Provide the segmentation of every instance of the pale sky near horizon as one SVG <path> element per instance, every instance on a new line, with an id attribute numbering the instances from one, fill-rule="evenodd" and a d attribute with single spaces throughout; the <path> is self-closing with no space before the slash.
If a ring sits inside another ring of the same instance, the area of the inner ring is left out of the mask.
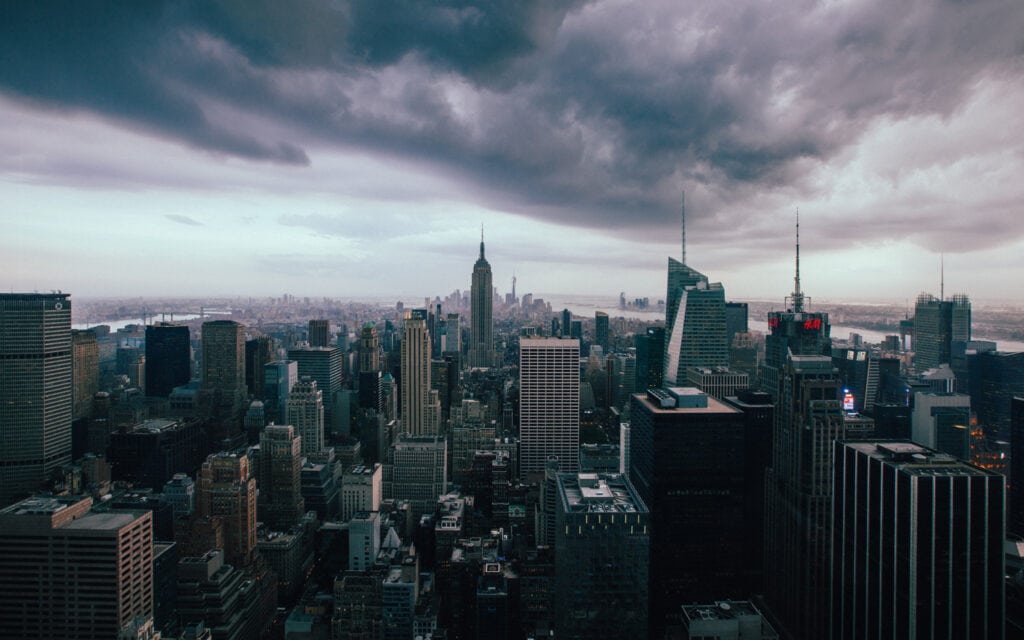
<path id="1" fill-rule="evenodd" d="M 482 222 L 496 287 L 507 292 L 514 271 L 520 291 L 664 297 L 666 255 L 678 256 L 680 192 L 687 190 L 687 263 L 723 283 L 731 299 L 780 299 L 793 289 L 793 211 L 800 209 L 803 289 L 819 300 L 912 300 L 921 290 L 938 294 L 940 255 L 944 255 L 946 292 L 967 292 L 973 299 L 1024 302 L 1024 43 L 1024 13 L 1016 0 L 963 3 L 912 0 L 897 11 L 887 2 L 617 2 L 439 2 L 305 1 L 296 3 L 182 0 L 164 3 L 5 3 L 0 12 L 0 285 L 5 290 L 66 290 L 78 295 L 432 296 L 468 288 Z"/>

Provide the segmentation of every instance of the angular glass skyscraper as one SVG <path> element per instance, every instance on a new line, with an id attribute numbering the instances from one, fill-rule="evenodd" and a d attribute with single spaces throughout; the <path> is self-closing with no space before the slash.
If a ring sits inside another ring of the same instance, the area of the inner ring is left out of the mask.
<path id="1" fill-rule="evenodd" d="M 71 462 L 72 374 L 71 329 L 71 304 L 69 294 L 0 293 L 0 444 L 0 507 L 36 490 L 53 470 Z"/>

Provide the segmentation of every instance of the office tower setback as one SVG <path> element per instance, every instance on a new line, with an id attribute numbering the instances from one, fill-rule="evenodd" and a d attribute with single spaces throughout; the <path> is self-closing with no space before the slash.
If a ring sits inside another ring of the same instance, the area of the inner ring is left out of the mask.
<path id="1" fill-rule="evenodd" d="M 122 627 L 136 617 L 153 616 L 153 566 L 152 515 L 149 511 L 93 513 L 91 498 L 64 496 L 29 498 L 0 511 L 0 638 L 59 638 L 98 639 L 115 638 Z"/>
<path id="2" fill-rule="evenodd" d="M 555 631 L 558 638 L 587 639 L 647 638 L 647 618 L 649 547 L 649 511 L 626 477 L 616 474 L 559 473 L 557 477 L 557 498 L 555 536 L 556 587 L 555 594 Z"/>
<path id="3" fill-rule="evenodd" d="M 72 334 L 72 396 L 73 400 L 72 415 L 73 420 L 91 417 L 94 397 L 99 390 L 99 348 L 95 332 L 90 330 L 82 331 L 74 330 Z"/>
<path id="4" fill-rule="evenodd" d="M 188 384 L 191 378 L 191 351 L 190 332 L 188 326 L 163 322 L 146 326 L 145 333 L 146 377 L 146 395 L 153 397 L 168 397 L 175 387 Z"/>
<path id="5" fill-rule="evenodd" d="M 651 513 L 650 625 L 653 637 L 664 637 L 666 628 L 679 626 L 680 605 L 696 601 L 708 601 L 717 596 L 745 593 L 749 587 L 749 557 L 742 551 L 754 541 L 749 537 L 757 528 L 747 518 L 745 471 L 758 453 L 745 449 L 745 425 L 743 412 L 693 388 L 654 389 L 632 396 L 630 434 L 630 479 Z"/>
<path id="6" fill-rule="evenodd" d="M 322 393 L 319 388 L 316 381 L 308 377 L 303 376 L 292 388 L 287 401 L 287 423 L 295 428 L 296 435 L 301 437 L 301 453 L 303 457 L 315 456 L 323 450 L 325 445 L 324 434 L 324 409 Z"/>
<path id="7" fill-rule="evenodd" d="M 492 366 L 494 357 L 492 308 L 493 310 L 493 289 L 491 268 L 484 254 L 483 230 L 481 229 L 480 253 L 478 259 L 474 265 L 471 284 L 471 320 L 469 350 L 469 366 L 485 368 Z"/>
<path id="8" fill-rule="evenodd" d="M 308 324 L 309 347 L 326 347 L 330 346 L 330 334 L 329 321 L 326 319 L 311 319 Z"/>
<path id="9" fill-rule="evenodd" d="M 256 544 L 257 485 L 250 469 L 250 462 L 247 456 L 228 453 L 217 453 L 209 456 L 199 472 L 197 494 L 197 511 L 200 516 L 209 518 L 218 517 L 223 523 L 226 562 L 238 568 L 246 567 L 252 559 Z"/>
<path id="10" fill-rule="evenodd" d="M 305 511 L 304 501 L 301 493 L 302 439 L 292 426 L 280 425 L 270 425 L 264 429 L 260 437 L 257 467 L 257 476 L 259 520 L 275 531 L 287 531 L 299 522 Z"/>
<path id="11" fill-rule="evenodd" d="M 1004 479 L 1000 474 L 969 465 L 941 452 L 906 441 L 856 442 L 836 441 L 834 445 L 834 501 L 832 535 L 831 633 L 824 636 L 841 640 L 865 638 L 915 638 L 1000 639 L 1005 637 L 1004 502 Z"/>
<path id="12" fill-rule="evenodd" d="M 520 474 L 543 472 L 548 456 L 557 455 L 562 472 L 574 472 L 578 470 L 580 390 L 579 369 L 580 342 L 574 339 L 538 338 L 522 338 L 520 342 L 519 390 L 520 394 Z"/>
<path id="13" fill-rule="evenodd" d="M 72 379 L 71 301 L 68 294 L 59 293 L 47 294 L 10 293 L 0 295 L 0 507 L 37 490 L 52 472 L 71 462 Z"/>
<path id="14" fill-rule="evenodd" d="M 357 465 L 351 468 L 342 476 L 341 499 L 341 521 L 349 521 L 357 512 L 373 512 L 379 510 L 382 497 L 382 466 L 379 462 L 372 465 Z"/>
<path id="15" fill-rule="evenodd" d="M 401 410 L 400 414 L 403 431 L 413 435 L 424 435 L 436 433 L 436 430 L 428 430 L 430 421 L 427 415 L 428 394 L 431 388 L 431 376 L 430 359 L 431 345 L 426 323 L 426 309 L 415 309 L 410 312 L 405 320 L 404 332 L 401 344 Z"/>

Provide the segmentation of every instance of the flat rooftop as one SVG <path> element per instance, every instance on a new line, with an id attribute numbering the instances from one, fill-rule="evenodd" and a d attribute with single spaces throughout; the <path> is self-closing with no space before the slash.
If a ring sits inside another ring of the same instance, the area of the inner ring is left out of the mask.
<path id="1" fill-rule="evenodd" d="M 632 396 L 638 400 L 653 413 L 659 415 L 672 415 L 681 413 L 694 414 L 740 414 L 740 410 L 725 404 L 719 400 L 711 396 L 707 396 L 707 406 L 687 408 L 681 407 L 670 407 L 664 408 L 655 403 L 645 394 L 635 394 Z"/>
<path id="2" fill-rule="evenodd" d="M 101 512 L 103 513 L 92 512 L 80 518 L 74 520 L 61 527 L 65 529 L 96 530 L 117 530 L 129 525 L 139 517 L 139 514 L 121 511 Z"/>
<path id="3" fill-rule="evenodd" d="M 624 475 L 610 473 L 559 473 L 558 478 L 558 489 L 564 510 L 568 513 L 645 513 L 649 511 Z"/>
<path id="4" fill-rule="evenodd" d="M 916 476 L 1001 476 L 996 472 L 974 466 L 949 454 L 928 448 L 910 441 L 902 440 L 898 441 L 843 442 L 845 446 L 850 447 L 870 457 L 884 461 L 900 469 L 903 473 Z"/>

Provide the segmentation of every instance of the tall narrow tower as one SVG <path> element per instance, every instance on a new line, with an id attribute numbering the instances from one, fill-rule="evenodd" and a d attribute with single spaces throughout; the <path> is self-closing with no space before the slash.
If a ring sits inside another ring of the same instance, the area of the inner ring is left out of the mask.
<path id="1" fill-rule="evenodd" d="M 494 357 L 492 312 L 493 306 L 493 291 L 491 267 L 485 257 L 483 230 L 481 226 L 480 256 L 474 265 L 471 284 L 471 325 L 469 351 L 469 366 L 474 367 L 492 367 Z"/>
<path id="2" fill-rule="evenodd" d="M 71 462 L 72 379 L 71 306 L 69 294 L 0 293 L 0 444 L 0 507 L 36 490 L 53 470 Z"/>
<path id="3" fill-rule="evenodd" d="M 428 396 L 431 386 L 431 375 L 430 364 L 431 344 L 426 322 L 428 312 L 424 309 L 413 309 L 405 320 L 404 334 L 401 343 L 401 418 L 403 431 L 413 435 L 430 435 L 426 416 Z"/>

